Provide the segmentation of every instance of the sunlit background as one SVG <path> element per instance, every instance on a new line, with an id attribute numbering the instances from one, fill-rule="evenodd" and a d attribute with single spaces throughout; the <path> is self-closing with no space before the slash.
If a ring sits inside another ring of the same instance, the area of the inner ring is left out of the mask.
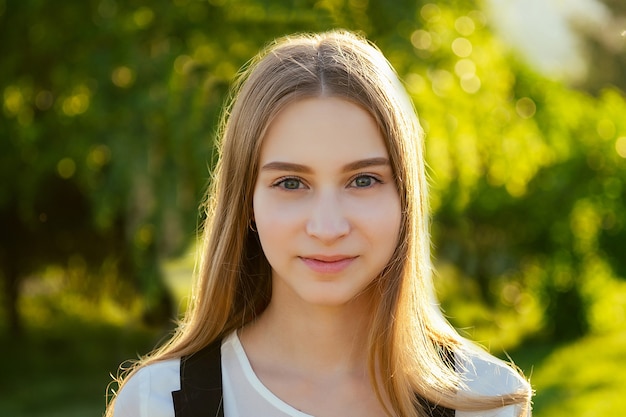
<path id="1" fill-rule="evenodd" d="M 361 32 L 378 45 L 394 65 L 412 97 L 427 134 L 427 161 L 430 169 L 433 243 L 437 288 L 445 313 L 460 331 L 502 357 L 510 357 L 529 375 L 536 390 L 535 417 L 618 416 L 626 409 L 626 220 L 626 6 L 622 0 L 462 0 L 448 2 L 364 0 L 88 0 L 77 2 L 48 2 L 37 0 L 0 0 L 0 289 L 0 352 L 5 359 L 0 377 L 0 416 L 100 416 L 104 409 L 106 387 L 121 361 L 146 353 L 167 335 L 184 306 L 193 274 L 201 201 L 216 157 L 213 145 L 219 114 L 236 71 L 272 38 L 289 33 L 343 27 Z"/>

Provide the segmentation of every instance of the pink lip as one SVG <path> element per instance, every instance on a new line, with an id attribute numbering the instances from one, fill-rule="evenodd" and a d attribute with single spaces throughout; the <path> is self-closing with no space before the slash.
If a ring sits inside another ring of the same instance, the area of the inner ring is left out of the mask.
<path id="1" fill-rule="evenodd" d="M 356 258 L 343 255 L 338 255 L 336 256 L 322 256 L 300 257 L 301 260 L 312 270 L 317 273 L 330 274 L 339 273 L 348 267 Z"/>

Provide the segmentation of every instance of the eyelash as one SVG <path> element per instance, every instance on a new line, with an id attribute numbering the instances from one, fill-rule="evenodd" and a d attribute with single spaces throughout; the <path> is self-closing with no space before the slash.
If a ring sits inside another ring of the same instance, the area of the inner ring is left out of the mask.
<path id="1" fill-rule="evenodd" d="M 279 188 L 290 191 L 291 191 L 302 188 L 299 186 L 304 183 L 303 182 L 300 178 L 294 177 L 282 177 L 272 184 L 272 187 Z M 284 187 L 284 184 L 289 181 L 293 181 L 298 182 L 298 187 L 296 188 L 288 188 Z"/>
<path id="2" fill-rule="evenodd" d="M 358 174 L 352 178 L 349 182 L 350 188 L 369 188 L 377 184 L 382 184 L 383 182 L 381 179 L 374 175 L 370 174 Z M 303 188 L 300 186 L 304 183 L 302 179 L 295 177 L 288 176 L 280 178 L 272 184 L 272 187 L 279 188 L 290 191 L 294 191 Z M 351 185 L 361 178 L 366 178 L 372 180 L 372 183 L 366 186 L 360 187 Z M 284 187 L 284 184 L 289 181 L 294 181 L 298 183 L 298 188 L 288 188 Z"/>

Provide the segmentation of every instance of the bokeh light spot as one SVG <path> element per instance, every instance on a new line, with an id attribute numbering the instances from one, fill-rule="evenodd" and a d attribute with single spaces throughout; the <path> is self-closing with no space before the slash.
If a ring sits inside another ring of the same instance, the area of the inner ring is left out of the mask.
<path id="1" fill-rule="evenodd" d="M 468 59 L 460 59 L 455 65 L 455 73 L 460 77 L 464 77 L 471 76 L 475 75 L 476 69 L 476 65 L 472 60 Z"/>
<path id="2" fill-rule="evenodd" d="M 432 84 L 432 88 L 434 93 L 440 96 L 445 96 L 454 84 L 454 76 L 449 72 L 445 70 L 436 70 L 429 74 Z"/>
<path id="3" fill-rule="evenodd" d="M 424 20 L 430 22 L 434 22 L 438 21 L 441 17 L 441 10 L 436 4 L 432 3 L 428 3 L 421 8 L 420 13 Z"/>
<path id="4" fill-rule="evenodd" d="M 479 77 L 474 74 L 472 75 L 468 75 L 462 76 L 460 81 L 461 87 L 464 91 L 470 94 L 473 94 L 479 91 L 481 87 L 481 81 Z"/>
<path id="5" fill-rule="evenodd" d="M 154 18 L 154 12 L 149 7 L 143 6 L 136 10 L 133 14 L 133 20 L 138 28 L 145 28 L 151 24 Z"/>
<path id="6" fill-rule="evenodd" d="M 18 87 L 12 86 L 8 86 L 4 92 L 4 107 L 10 115 L 15 115 L 19 114 L 22 108 L 25 104 L 25 100 L 23 95 L 21 91 Z"/>
<path id="7" fill-rule="evenodd" d="M 181 75 L 183 75 L 189 68 L 189 66 L 193 64 L 193 60 L 190 56 L 186 55 L 180 55 L 175 59 L 174 64 L 174 68 L 177 73 Z"/>
<path id="8" fill-rule="evenodd" d="M 94 146 L 89 153 L 86 161 L 89 168 L 95 171 L 100 169 L 110 161 L 111 153 L 109 147 L 105 145 L 101 144 L 100 145 Z"/>
<path id="9" fill-rule="evenodd" d="M 523 97 L 516 102 L 515 107 L 517 113 L 520 117 L 524 119 L 528 119 L 534 116 L 536 112 L 536 106 L 535 102 L 531 99 L 527 97 Z"/>
<path id="10" fill-rule="evenodd" d="M 454 25 L 457 32 L 463 36 L 468 36 L 473 33 L 475 29 L 475 25 L 473 20 L 468 16 L 462 16 L 457 19 L 456 20 Z"/>
<path id="11" fill-rule="evenodd" d="M 432 44 L 432 38 L 429 32 L 424 30 L 417 30 L 411 34 L 411 42 L 414 47 L 421 50 L 426 50 L 430 48 Z"/>
<path id="12" fill-rule="evenodd" d="M 458 56 L 462 58 L 468 57 L 472 52 L 473 47 L 471 43 L 468 39 L 460 37 L 455 39 L 452 43 L 452 51 Z"/>
<path id="13" fill-rule="evenodd" d="M 113 83 L 118 87 L 123 88 L 128 88 L 133 84 L 135 79 L 135 75 L 133 70 L 126 66 L 119 66 L 113 70 L 111 78 Z"/>
<path id="14" fill-rule="evenodd" d="M 89 107 L 90 103 L 90 92 L 88 88 L 84 86 L 79 86 L 75 88 L 73 94 L 65 98 L 62 103 L 62 111 L 68 116 L 75 116 L 86 112 Z"/>
<path id="15" fill-rule="evenodd" d="M 71 158 L 67 157 L 60 160 L 57 164 L 57 171 L 60 177 L 64 179 L 69 179 L 75 174 L 76 168 L 75 161 Z"/>

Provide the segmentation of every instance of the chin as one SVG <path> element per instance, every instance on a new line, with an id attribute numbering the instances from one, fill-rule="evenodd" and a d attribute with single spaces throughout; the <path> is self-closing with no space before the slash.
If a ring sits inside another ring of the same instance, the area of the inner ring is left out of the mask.
<path id="1" fill-rule="evenodd" d="M 338 288 L 326 288 L 321 291 L 311 291 L 300 294 L 302 300 L 306 303 L 316 307 L 324 307 L 335 308 L 353 306 L 358 303 L 361 304 L 361 302 L 370 303 L 369 297 L 364 296 L 365 291 L 361 289 L 357 291 L 343 291 Z"/>

